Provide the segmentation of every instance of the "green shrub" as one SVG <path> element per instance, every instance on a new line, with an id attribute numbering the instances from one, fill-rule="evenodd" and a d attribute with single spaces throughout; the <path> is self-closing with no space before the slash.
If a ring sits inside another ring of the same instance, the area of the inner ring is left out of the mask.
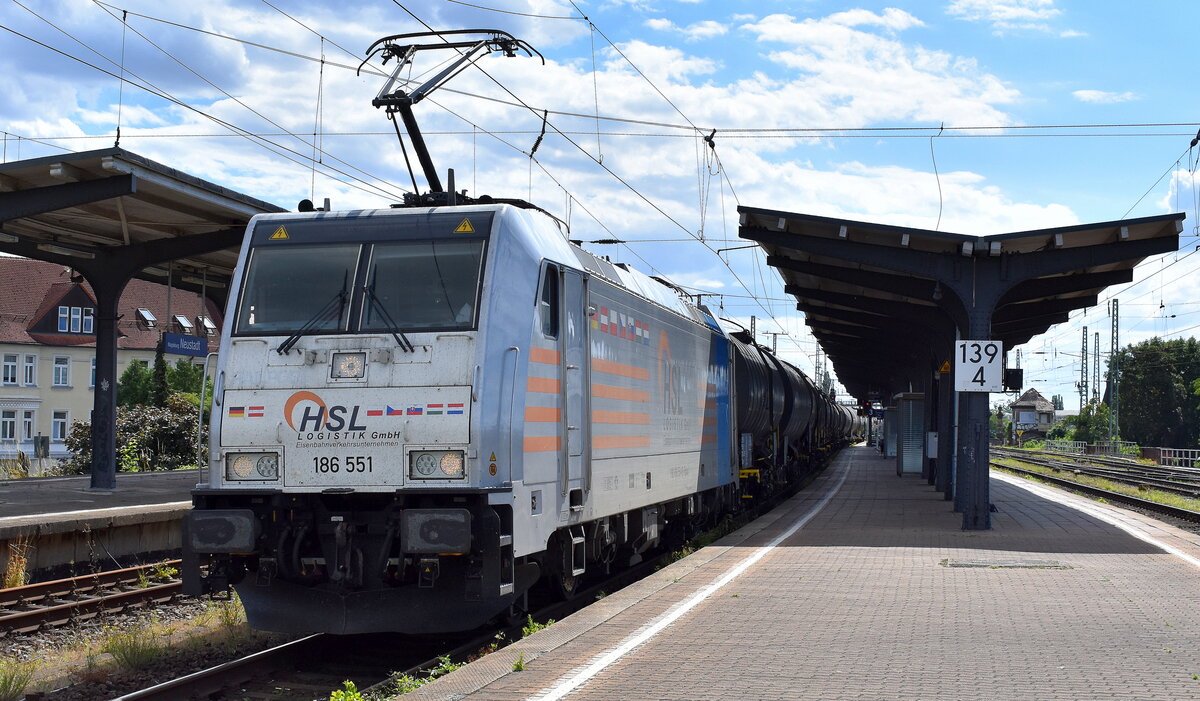
<path id="1" fill-rule="evenodd" d="M 194 465 L 196 461 L 196 426 L 197 408 L 184 397 L 177 393 L 169 396 L 164 407 L 137 405 L 130 407 L 118 407 L 116 426 L 117 458 L 119 470 L 126 471 L 168 470 Z M 64 442 L 71 454 L 62 465 L 65 474 L 86 474 L 90 471 L 92 432 L 90 422 L 76 420 Z"/>

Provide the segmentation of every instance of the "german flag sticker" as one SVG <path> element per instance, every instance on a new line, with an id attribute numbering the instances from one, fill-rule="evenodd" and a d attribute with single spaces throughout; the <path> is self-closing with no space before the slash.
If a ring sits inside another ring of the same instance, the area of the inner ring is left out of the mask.
<path id="1" fill-rule="evenodd" d="M 464 219 L 458 226 L 454 231 L 454 233 L 475 233 L 475 230 L 469 219 Z"/>
<path id="2" fill-rule="evenodd" d="M 282 225 L 277 228 L 269 238 L 271 240 L 286 240 L 290 238 L 285 228 Z"/>

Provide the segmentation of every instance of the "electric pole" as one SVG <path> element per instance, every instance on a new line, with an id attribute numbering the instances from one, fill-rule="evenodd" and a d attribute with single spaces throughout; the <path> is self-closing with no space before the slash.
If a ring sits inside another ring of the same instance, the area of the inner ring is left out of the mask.
<path id="1" fill-rule="evenodd" d="M 1115 297 L 1111 302 L 1111 352 L 1109 364 L 1109 389 L 1110 393 L 1109 416 L 1109 426 L 1110 440 L 1115 441 L 1119 439 L 1119 357 L 1118 353 L 1119 343 L 1119 314 L 1118 301 Z"/>
<path id="2" fill-rule="evenodd" d="M 1089 393 L 1088 388 L 1089 381 L 1088 370 L 1088 329 L 1085 325 L 1082 330 L 1082 347 L 1081 358 L 1080 379 L 1078 386 L 1080 397 L 1080 409 L 1086 404 Z"/>

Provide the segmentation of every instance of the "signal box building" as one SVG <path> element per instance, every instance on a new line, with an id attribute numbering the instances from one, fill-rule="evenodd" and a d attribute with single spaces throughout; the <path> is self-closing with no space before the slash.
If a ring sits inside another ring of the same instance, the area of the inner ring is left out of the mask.
<path id="1" fill-rule="evenodd" d="M 1012 415 L 1014 419 L 1014 430 L 1020 432 L 1018 442 L 1022 443 L 1035 438 L 1044 439 L 1055 421 L 1055 409 L 1053 403 L 1042 396 L 1036 389 L 1030 388 L 1021 395 L 1012 405 Z"/>
<path id="2" fill-rule="evenodd" d="M 88 283 L 67 266 L 15 257 L 0 257 L 0 461 L 14 460 L 20 450 L 33 459 L 35 436 L 49 436 L 49 458 L 62 459 L 68 455 L 63 441 L 74 421 L 89 419 L 95 397 L 95 297 Z M 119 306 L 117 360 L 120 374 L 134 361 L 152 365 L 160 334 L 167 334 L 167 362 L 173 364 L 176 358 L 189 357 L 201 363 L 209 348 L 217 348 L 222 311 L 210 300 L 203 305 L 201 294 L 167 287 L 165 275 L 161 284 L 133 278 L 125 288 Z"/>

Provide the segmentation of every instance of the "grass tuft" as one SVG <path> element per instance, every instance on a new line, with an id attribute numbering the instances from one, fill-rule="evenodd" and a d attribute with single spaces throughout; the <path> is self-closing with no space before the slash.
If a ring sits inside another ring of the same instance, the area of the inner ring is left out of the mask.
<path id="1" fill-rule="evenodd" d="M 461 667 L 462 663 L 451 662 L 449 656 L 439 656 L 439 664 L 431 669 L 422 676 L 416 676 L 407 674 L 397 675 L 386 695 L 401 695 L 416 690 L 428 683 Z"/>
<path id="2" fill-rule="evenodd" d="M 10 588 L 22 586 L 28 583 L 29 577 L 28 573 L 29 555 L 33 549 L 32 538 L 26 535 L 17 538 L 8 544 L 9 549 L 7 566 L 4 572 L 3 583 L 3 588 Z"/>
<path id="3" fill-rule="evenodd" d="M 120 666 L 131 669 L 143 669 L 158 659 L 166 652 L 166 648 L 158 636 L 151 630 L 155 622 L 128 627 L 111 626 L 105 629 L 105 633 L 101 648 L 104 652 L 108 652 Z"/>
<path id="4" fill-rule="evenodd" d="M 527 622 L 522 631 L 523 633 L 522 638 L 527 637 L 554 624 L 555 622 L 553 618 L 544 623 L 537 622 L 533 620 L 530 614 L 527 618 Z"/>
<path id="5" fill-rule="evenodd" d="M 0 701 L 15 701 L 22 698 L 25 689 L 37 668 L 37 663 L 33 661 L 19 661 L 12 659 L 0 659 Z"/>

